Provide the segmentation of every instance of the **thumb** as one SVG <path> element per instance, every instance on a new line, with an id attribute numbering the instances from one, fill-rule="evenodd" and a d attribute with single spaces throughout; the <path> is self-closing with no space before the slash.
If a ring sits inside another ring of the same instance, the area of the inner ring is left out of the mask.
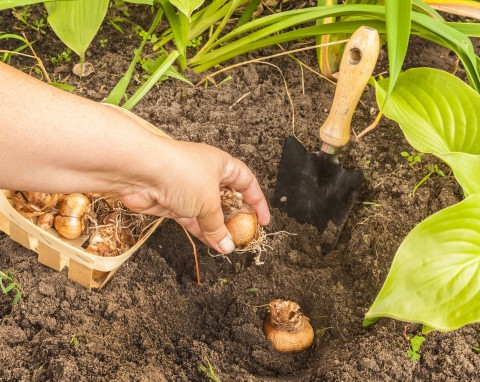
<path id="1" fill-rule="evenodd" d="M 204 216 L 197 216 L 197 222 L 202 232 L 204 241 L 218 252 L 225 254 L 233 252 L 235 248 L 233 241 L 224 223 L 224 216 L 220 207 L 220 205 L 216 210 Z"/>

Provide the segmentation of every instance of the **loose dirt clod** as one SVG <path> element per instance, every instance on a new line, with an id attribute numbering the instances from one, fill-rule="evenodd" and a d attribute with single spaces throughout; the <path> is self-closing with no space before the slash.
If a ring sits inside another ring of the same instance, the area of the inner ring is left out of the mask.
<path id="1" fill-rule="evenodd" d="M 116 272 L 111 284 L 100 293 L 91 293 L 65 281 L 65 274 L 51 271 L 37 263 L 34 255 L 0 233 L 0 269 L 12 268 L 29 297 L 13 310 L 6 296 L 0 296 L 0 329 L 1 357 L 0 380 L 50 381 L 59 382 L 72 375 L 80 382 L 105 380 L 200 381 L 207 379 L 197 368 L 208 357 L 221 381 L 289 380 L 300 382 L 326 381 L 359 382 L 455 380 L 474 381 L 479 378 L 480 358 L 471 347 L 479 347 L 479 324 L 473 324 L 452 333 L 431 333 L 421 365 L 413 363 L 407 355 L 401 325 L 387 318 L 367 331 L 360 327 L 364 313 L 375 297 L 402 237 L 427 215 L 462 199 L 461 191 L 449 177 L 435 179 L 411 197 L 410 191 L 423 174 L 404 165 L 399 153 L 410 148 L 397 125 L 384 120 L 378 128 L 345 150 L 342 164 L 352 168 L 360 166 L 369 174 L 362 190 L 362 200 L 375 202 L 378 206 L 359 204 L 355 206 L 336 250 L 322 255 L 317 252 L 324 243 L 314 227 L 299 224 L 273 209 L 269 231 L 295 232 L 296 236 L 268 235 L 267 243 L 276 250 L 266 266 L 258 267 L 245 263 L 240 273 L 231 264 L 209 256 L 201 248 L 200 259 L 204 271 L 201 288 L 192 288 L 191 272 L 193 262 L 189 245 L 179 248 L 186 235 L 175 226 L 167 224 L 157 231 L 126 265 Z M 275 68 L 267 65 L 249 65 L 232 69 L 232 81 L 216 87 L 185 87 L 172 80 L 162 82 L 136 106 L 135 112 L 179 139 L 216 145 L 247 163 L 255 173 L 268 199 L 273 191 L 283 138 L 291 131 L 291 113 L 283 82 Z M 267 340 L 263 342 L 258 312 L 250 306 L 264 303 L 266 296 L 279 296 L 299 302 L 307 301 L 312 327 L 334 327 L 311 350 L 301 353 L 277 353 Z M 313 150 L 318 144 L 317 131 L 326 116 L 334 88 L 311 71 L 305 71 L 305 93 L 302 92 L 300 64 L 288 57 L 277 57 L 274 62 L 286 73 L 297 116 L 295 132 Z M 81 95 L 96 93 L 101 86 L 112 89 L 130 62 L 129 52 L 138 47 L 122 37 L 119 44 L 110 44 L 105 48 L 93 43 L 89 60 L 95 64 L 96 72 L 74 92 Z M 414 37 L 410 41 L 406 66 L 451 66 L 457 58 L 446 50 Z M 42 58 L 64 49 L 56 38 L 36 38 L 36 31 L 27 28 L 26 33 Z M 368 88 L 362 98 L 366 106 L 358 110 L 353 128 L 358 131 L 371 122 L 370 107 L 376 106 L 374 89 Z M 90 334 L 94 342 L 75 351 L 67 344 L 72 334 L 79 331 Z M 6 12 L 0 19 L 0 30 L 9 31 L 24 25 Z M 131 19 L 137 25 L 149 25 L 151 14 L 130 7 Z M 294 55 L 313 68 L 317 67 L 316 54 L 300 51 Z M 101 37 L 113 42 L 118 40 L 118 31 L 110 27 L 101 29 Z M 241 107 L 227 108 L 241 95 L 250 91 L 252 95 L 242 100 Z M 12 64 L 23 69 L 32 63 L 12 57 Z M 248 286 L 257 286 L 259 294 L 244 293 Z M 378 63 L 378 72 L 388 70 L 388 61 Z M 416 324 L 408 329 L 409 336 L 422 329 Z M 66 83 L 77 86 L 78 79 L 71 75 Z M 50 61 L 45 60 L 49 73 L 57 69 Z M 15 40 L 5 39 L 5 44 L 13 49 Z M 271 48 L 262 52 L 265 56 L 278 51 Z M 302 2 L 282 2 L 285 8 Z M 218 277 L 229 281 L 219 286 Z M 110 7 L 109 16 L 116 16 Z M 69 71 L 59 73 L 66 77 Z"/>
<path id="2" fill-rule="evenodd" d="M 86 77 L 94 73 L 94 67 L 91 63 L 87 62 L 82 62 L 84 63 L 79 63 L 74 65 L 72 71 L 76 76 L 81 77 Z"/>

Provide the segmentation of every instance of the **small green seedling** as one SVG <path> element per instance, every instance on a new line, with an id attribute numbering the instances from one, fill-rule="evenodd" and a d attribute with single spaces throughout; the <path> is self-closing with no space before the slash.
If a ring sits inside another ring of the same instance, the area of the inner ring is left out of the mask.
<path id="1" fill-rule="evenodd" d="M 55 57 L 52 57 L 51 60 L 55 65 L 59 65 L 65 63 L 71 62 L 71 56 L 70 56 L 72 52 L 70 49 L 66 49 L 66 50 L 62 52 Z"/>
<path id="2" fill-rule="evenodd" d="M 77 334 L 73 334 L 71 337 L 70 342 L 69 341 L 70 345 L 71 345 L 75 348 L 77 348 L 79 344 L 79 341 L 76 335 Z"/>
<path id="3" fill-rule="evenodd" d="M 46 35 L 47 20 L 44 18 L 40 18 L 42 19 L 33 20 L 32 24 L 30 26 L 33 30 L 37 31 L 38 34 Z"/>
<path id="4" fill-rule="evenodd" d="M 27 27 L 32 29 L 36 31 L 40 35 L 46 35 L 46 28 L 48 23 L 47 21 L 47 17 L 46 13 L 42 13 L 40 18 L 31 19 L 30 5 L 28 5 L 13 11 L 12 12 L 13 16 Z"/>
<path id="5" fill-rule="evenodd" d="M 206 361 L 208 365 L 208 367 L 207 367 L 202 364 L 198 368 L 200 372 L 204 373 L 209 379 L 215 382 L 221 382 L 219 378 L 216 376 L 212 366 L 208 359 L 206 359 Z"/>
<path id="6" fill-rule="evenodd" d="M 251 293 L 257 295 L 259 291 L 259 289 L 255 287 L 251 287 L 251 288 L 246 289 L 246 292 Z"/>
<path id="7" fill-rule="evenodd" d="M 72 346 L 76 349 L 77 349 L 81 341 L 82 342 L 88 343 L 89 341 L 86 335 L 82 334 L 73 334 L 70 339 L 69 344 Z"/>
<path id="8" fill-rule="evenodd" d="M 108 24 L 120 33 L 122 34 L 126 33 L 120 25 L 122 23 L 128 22 L 128 20 L 127 19 L 123 17 L 119 17 L 111 18 L 107 17 L 107 24 Z"/>
<path id="9" fill-rule="evenodd" d="M 149 31 L 145 31 L 141 26 L 137 25 L 134 28 L 134 29 L 140 38 L 141 36 L 142 40 L 145 36 L 147 39 L 147 40 L 153 44 L 157 43 L 159 39 L 158 38 L 155 33 L 150 33 Z"/>
<path id="10" fill-rule="evenodd" d="M 13 275 L 10 271 L 4 272 L 0 271 L 0 287 L 3 294 L 7 294 L 13 291 L 14 295 L 12 301 L 12 305 L 16 304 L 20 301 L 21 297 L 21 287 L 16 281 Z"/>
<path id="11" fill-rule="evenodd" d="M 480 354 L 480 346 L 471 346 L 471 349 L 478 354 Z M 480 340 L 480 334 L 478 337 L 477 335 L 477 340 Z"/>
<path id="12" fill-rule="evenodd" d="M 222 285 L 227 284 L 229 282 L 228 279 L 224 278 L 220 278 L 219 280 L 218 278 L 218 282 Z"/>
<path id="13" fill-rule="evenodd" d="M 445 174 L 438 166 L 439 165 L 428 165 L 427 167 L 428 173 L 415 185 L 413 189 L 413 193 L 415 193 L 418 188 L 424 183 L 434 174 L 436 174 L 444 178 Z"/>
<path id="14" fill-rule="evenodd" d="M 425 340 L 425 337 L 417 335 L 413 336 L 415 337 L 410 338 L 410 345 L 408 351 L 407 349 L 407 354 L 410 359 L 414 361 L 418 361 L 421 357 L 421 353 L 420 355 L 419 351 L 422 345 Z"/>
<path id="15" fill-rule="evenodd" d="M 315 330 L 315 337 L 323 337 L 328 330 L 333 329 L 333 327 L 323 327 L 325 328 L 320 328 Z"/>
<path id="16" fill-rule="evenodd" d="M 226 77 L 217 85 L 219 86 L 228 82 L 232 80 L 234 78 L 230 75 Z"/>
<path id="17" fill-rule="evenodd" d="M 413 152 L 409 153 L 406 151 L 404 151 L 400 153 L 403 158 L 404 156 L 407 160 L 410 166 L 414 166 L 415 164 L 420 163 L 424 154 L 422 153 Z"/>
<path id="18" fill-rule="evenodd" d="M 187 42 L 187 47 L 197 48 L 196 49 L 198 50 L 200 48 L 203 38 L 203 36 L 199 36 L 196 38 L 194 38 Z"/>
<path id="19" fill-rule="evenodd" d="M 109 39 L 103 38 L 105 39 L 100 39 L 99 42 L 100 46 L 104 48 L 107 46 L 108 40 Z"/>
<path id="20" fill-rule="evenodd" d="M 12 10 L 12 14 L 17 20 L 21 21 L 24 25 L 28 26 L 29 25 L 29 21 L 28 20 L 31 15 L 30 11 L 30 7 L 31 6 L 27 5 L 23 7 L 22 7 Z"/>
<path id="21" fill-rule="evenodd" d="M 381 204 L 373 202 L 368 201 L 367 201 L 360 202 L 364 205 L 367 205 L 375 207 L 380 207 L 381 205 Z"/>
<path id="22" fill-rule="evenodd" d="M 20 41 L 21 45 L 11 51 L 5 50 L 4 50 L 0 56 L 0 61 L 9 64 L 11 58 L 13 54 L 21 52 L 29 47 L 29 42 L 23 37 L 19 35 L 10 33 L 6 33 L 0 32 L 0 40 L 8 39 Z"/>

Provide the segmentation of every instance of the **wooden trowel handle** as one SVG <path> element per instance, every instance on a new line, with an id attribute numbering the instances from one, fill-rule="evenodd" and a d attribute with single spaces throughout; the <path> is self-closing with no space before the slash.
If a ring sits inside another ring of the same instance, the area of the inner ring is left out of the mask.
<path id="1" fill-rule="evenodd" d="M 353 114 L 363 92 L 372 73 L 378 58 L 379 50 L 379 36 L 377 31 L 371 27 L 362 26 L 354 32 L 345 48 L 340 67 L 337 85 L 332 107 L 327 119 L 320 129 L 319 134 L 322 141 L 322 151 L 332 154 L 337 153 L 341 148 L 347 144 L 350 138 L 350 126 Z"/>

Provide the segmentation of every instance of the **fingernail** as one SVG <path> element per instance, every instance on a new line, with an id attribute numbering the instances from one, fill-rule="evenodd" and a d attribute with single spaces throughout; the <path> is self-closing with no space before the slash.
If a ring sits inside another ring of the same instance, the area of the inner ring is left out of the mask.
<path id="1" fill-rule="evenodd" d="M 233 252 L 235 248 L 235 246 L 231 238 L 232 237 L 226 236 L 225 238 L 220 241 L 219 246 L 221 250 L 224 254 L 227 254 Z"/>

